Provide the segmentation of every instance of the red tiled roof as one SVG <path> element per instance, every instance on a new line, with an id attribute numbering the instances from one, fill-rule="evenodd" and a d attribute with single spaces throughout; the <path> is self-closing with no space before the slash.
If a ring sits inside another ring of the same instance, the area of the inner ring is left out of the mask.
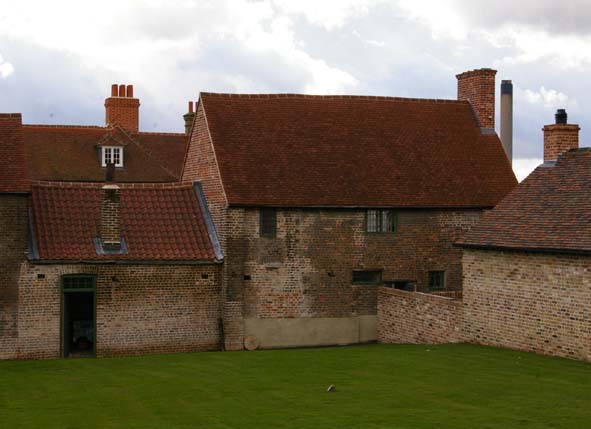
<path id="1" fill-rule="evenodd" d="M 56 261 L 70 260 L 81 261 L 119 260 L 182 261 L 214 260 L 216 255 L 213 245 L 209 237 L 206 220 L 194 188 L 191 184 L 120 184 L 121 228 L 128 254 L 98 255 L 92 239 L 98 237 L 101 213 L 102 183 L 37 182 L 32 185 L 32 223 L 38 259 Z"/>
<path id="2" fill-rule="evenodd" d="M 127 134 L 116 128 L 73 126 L 23 125 L 24 138 L 27 149 L 29 175 L 32 180 L 65 181 L 103 181 L 105 176 L 105 169 L 101 167 L 97 145 L 102 144 L 124 145 L 124 167 L 116 169 L 116 179 L 120 182 L 166 182 L 177 181 L 180 174 L 188 137 L 184 134 L 160 133 L 137 133 Z"/>
<path id="3" fill-rule="evenodd" d="M 467 247 L 492 248 L 549 251 L 591 252 L 591 149 L 584 148 L 567 152 L 560 157 L 556 163 L 542 164 L 523 181 L 505 198 L 462 238 L 456 244 Z"/>
<path id="4" fill-rule="evenodd" d="M 27 193 L 30 189 L 30 185 L 27 174 L 25 147 L 23 141 L 21 113 L 13 113 L 11 114 L 0 114 L 0 193 Z"/>
<path id="5" fill-rule="evenodd" d="M 497 136 L 482 134 L 470 104 L 464 101 L 413 99 L 359 96 L 314 96 L 287 94 L 263 95 L 246 95 L 202 93 L 201 98 L 227 198 L 230 205 L 409 207 L 493 207 L 514 187 L 517 182 Z"/>

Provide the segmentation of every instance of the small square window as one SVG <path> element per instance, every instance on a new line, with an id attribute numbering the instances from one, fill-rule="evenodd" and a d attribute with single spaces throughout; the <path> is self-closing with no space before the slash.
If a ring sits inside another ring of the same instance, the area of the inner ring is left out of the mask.
<path id="1" fill-rule="evenodd" d="M 397 213 L 392 210 L 383 210 L 371 209 L 366 211 L 366 232 L 396 232 L 397 228 Z"/>
<path id="2" fill-rule="evenodd" d="M 352 283 L 357 284 L 377 284 L 381 283 L 382 279 L 382 270 L 354 270 L 352 274 Z"/>
<path id="3" fill-rule="evenodd" d="M 110 163 L 112 163 L 117 167 L 123 167 L 123 147 L 104 146 L 102 149 L 102 166 L 105 167 Z"/>
<path id="4" fill-rule="evenodd" d="M 260 211 L 260 236 L 263 237 L 273 238 L 276 237 L 276 232 L 277 224 L 276 219 L 277 213 L 276 209 L 272 208 L 262 208 Z"/>
<path id="5" fill-rule="evenodd" d="M 429 281 L 428 286 L 430 291 L 439 290 L 441 290 L 445 289 L 445 271 L 429 271 Z"/>

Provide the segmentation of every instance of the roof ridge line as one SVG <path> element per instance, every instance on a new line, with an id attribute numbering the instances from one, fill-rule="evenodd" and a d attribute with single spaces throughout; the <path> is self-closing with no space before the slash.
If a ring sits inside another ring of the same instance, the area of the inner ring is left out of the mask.
<path id="1" fill-rule="evenodd" d="M 23 124 L 22 127 L 48 128 L 63 129 L 61 128 L 84 129 L 98 129 L 105 130 L 109 128 L 107 127 L 100 126 L 94 125 L 75 125 L 53 124 Z"/>
<path id="2" fill-rule="evenodd" d="M 287 93 L 261 93 L 257 94 L 243 93 L 227 93 L 201 92 L 200 94 L 208 97 L 223 98 L 256 99 L 273 99 L 292 98 L 313 99 L 340 100 L 347 99 L 372 100 L 395 101 L 437 103 L 446 103 L 461 104 L 468 102 L 464 100 L 450 99 L 426 98 L 407 97 L 387 96 L 361 95 L 319 95 L 309 94 Z"/>
<path id="3" fill-rule="evenodd" d="M 169 182 L 165 183 L 155 182 L 126 183 L 116 182 L 112 182 L 122 189 L 161 189 L 184 188 L 192 188 L 193 184 L 190 182 Z M 32 181 L 31 185 L 35 187 L 67 188 L 100 188 L 108 182 L 83 182 L 61 181 Z"/>

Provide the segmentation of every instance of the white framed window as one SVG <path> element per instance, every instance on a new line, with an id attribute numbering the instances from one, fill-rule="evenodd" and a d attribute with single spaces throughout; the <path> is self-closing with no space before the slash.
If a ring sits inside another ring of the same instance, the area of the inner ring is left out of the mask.
<path id="1" fill-rule="evenodd" d="M 123 167 L 123 147 L 111 146 L 103 146 L 102 151 L 102 166 L 105 167 L 110 163 L 114 163 L 116 167 Z"/>

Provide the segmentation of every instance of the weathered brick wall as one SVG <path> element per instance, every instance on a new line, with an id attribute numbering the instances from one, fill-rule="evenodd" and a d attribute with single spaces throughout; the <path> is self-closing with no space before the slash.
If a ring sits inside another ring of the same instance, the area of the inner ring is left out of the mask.
<path id="1" fill-rule="evenodd" d="M 244 323 L 242 311 L 243 303 L 240 301 L 228 301 L 223 304 L 224 338 L 224 349 L 230 351 L 242 350 L 244 347 Z"/>
<path id="2" fill-rule="evenodd" d="M 465 249 L 464 254 L 464 289 L 465 319 L 464 330 L 466 339 L 472 342 L 591 361 L 591 258 L 583 256 L 538 254 L 521 252 L 504 252 Z"/>
<path id="3" fill-rule="evenodd" d="M 182 174 L 182 181 L 190 181 L 188 182 L 200 181 L 207 201 L 210 212 L 214 221 L 218 238 L 223 249 L 225 249 L 226 225 L 226 211 L 227 203 L 216 159 L 208 129 L 205 114 L 202 105 L 199 105 L 188 147 Z"/>
<path id="4" fill-rule="evenodd" d="M 96 343 L 97 357 L 109 356 L 198 351 L 203 350 L 218 350 L 220 345 L 219 320 L 221 316 L 220 265 L 33 265 L 24 262 L 21 269 L 19 284 L 19 297 L 18 350 L 14 358 L 57 358 L 60 354 L 60 277 L 65 274 L 97 274 L 96 297 L 96 318 L 97 324 Z M 39 278 L 39 273 L 46 277 Z"/>
<path id="5" fill-rule="evenodd" d="M 259 210 L 254 208 L 230 208 L 228 212 L 225 268 L 229 293 L 236 300 L 244 300 L 244 316 L 263 318 L 324 317 L 344 317 L 376 314 L 377 285 L 352 285 L 352 269 L 383 269 L 383 280 L 409 279 L 416 281 L 418 290 L 426 290 L 428 286 L 428 271 L 433 270 L 445 270 L 448 289 L 461 289 L 461 250 L 451 245 L 456 236 L 472 226 L 481 217 L 481 211 L 400 210 L 399 214 L 398 231 L 394 233 L 365 233 L 365 210 L 280 209 L 277 216 L 277 238 L 259 237 Z"/>
<path id="6" fill-rule="evenodd" d="M 453 343 L 463 341 L 462 329 L 463 321 L 463 308 L 462 301 L 425 293 L 403 291 L 381 287 L 378 293 L 378 342 L 383 343 L 406 344 L 428 344 Z"/>
<path id="7" fill-rule="evenodd" d="M 25 253 L 27 249 L 28 207 L 28 196 L 22 195 L 0 194 L 0 359 L 11 358 L 16 352 L 18 325 L 17 319 L 18 309 L 18 278 L 21 263 L 25 260 Z"/>

